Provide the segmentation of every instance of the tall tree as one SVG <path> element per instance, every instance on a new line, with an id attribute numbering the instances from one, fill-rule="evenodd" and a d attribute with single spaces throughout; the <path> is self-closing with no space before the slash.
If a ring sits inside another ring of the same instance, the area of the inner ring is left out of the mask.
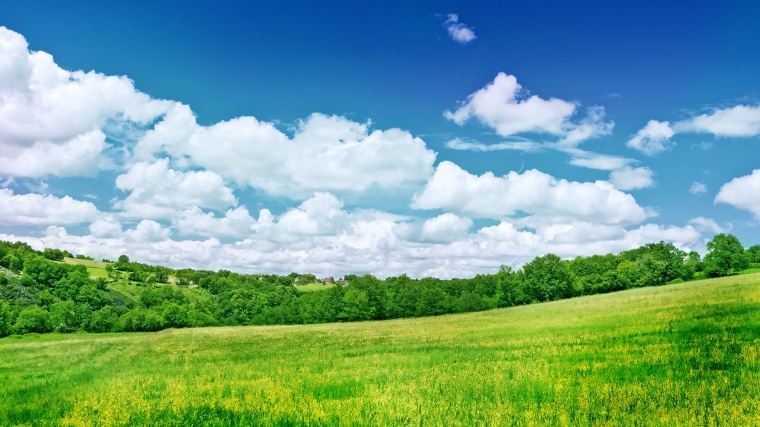
<path id="1" fill-rule="evenodd" d="M 749 261 L 744 249 L 738 238 L 730 234 L 724 234 L 722 233 L 715 236 L 707 245 L 708 252 L 705 257 L 703 263 L 703 269 L 709 277 L 716 277 L 736 274 L 740 271 L 749 268 Z"/>

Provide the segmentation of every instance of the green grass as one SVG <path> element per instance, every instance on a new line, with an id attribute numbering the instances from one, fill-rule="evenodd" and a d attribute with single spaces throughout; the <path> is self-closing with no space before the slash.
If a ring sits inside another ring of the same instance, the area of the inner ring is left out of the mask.
<path id="1" fill-rule="evenodd" d="M 311 283 L 313 284 L 299 285 L 294 285 L 295 289 L 304 292 L 308 292 L 326 290 L 332 288 L 337 285 L 334 283 L 329 284 L 319 283 Z"/>
<path id="2" fill-rule="evenodd" d="M 0 425 L 113 426 L 119 425 L 396 426 L 552 426 L 743 426 L 760 425 L 760 274 L 707 280 L 471 314 L 376 322 L 299 326 L 249 327 L 172 330 L 152 334 L 56 335 L 13 337 L 0 339 Z"/>
<path id="3" fill-rule="evenodd" d="M 87 269 L 88 273 L 91 278 L 107 278 L 108 276 L 105 268 L 108 263 L 97 261 L 88 260 L 65 257 L 63 262 L 69 264 L 77 264 L 84 265 Z"/>

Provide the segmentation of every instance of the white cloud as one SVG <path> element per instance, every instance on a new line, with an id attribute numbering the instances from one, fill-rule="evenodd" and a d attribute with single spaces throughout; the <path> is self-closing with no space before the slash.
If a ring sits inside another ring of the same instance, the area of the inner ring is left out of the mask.
<path id="1" fill-rule="evenodd" d="M 369 125 L 354 122 L 342 117 L 313 114 L 307 120 L 300 122 L 294 136 L 290 138 L 270 123 L 261 122 L 252 117 L 242 117 L 205 127 L 197 125 L 191 112 L 184 107 L 168 113 L 163 122 L 147 133 L 135 149 L 138 158 L 145 159 L 163 150 L 179 159 L 184 158 L 189 164 L 205 168 L 241 185 L 248 185 L 275 195 L 293 198 L 304 198 L 316 191 L 343 192 L 362 192 L 376 187 L 389 189 L 425 180 L 432 172 L 436 154 L 427 148 L 424 142 L 405 131 L 394 129 L 369 131 Z"/>
<path id="2" fill-rule="evenodd" d="M 116 202 L 113 207 L 124 210 L 124 214 L 131 217 L 148 218 L 168 218 L 172 216 L 179 210 L 197 207 L 216 209 L 222 209 L 237 205 L 237 200 L 230 189 L 225 186 L 222 177 L 211 171 L 192 171 L 186 172 L 176 171 L 168 168 L 168 159 L 162 159 L 150 164 L 140 162 L 133 165 L 128 172 L 117 177 L 116 186 L 121 190 L 130 192 L 126 199 Z"/>
<path id="3" fill-rule="evenodd" d="M 70 140 L 55 143 L 48 141 L 34 141 L 31 146 L 25 147 L 13 146 L 0 156 L 0 173 L 21 177 L 44 177 L 52 175 L 65 177 L 70 176 L 84 176 L 93 175 L 97 172 L 98 160 L 102 151 L 107 147 L 104 134 L 99 130 L 93 130 L 76 136 Z"/>
<path id="4" fill-rule="evenodd" d="M 501 136 L 508 137 L 526 133 L 542 133 L 554 136 L 557 140 L 539 143 L 528 140 L 522 141 L 511 141 L 494 144 L 485 144 L 463 141 L 457 138 L 449 141 L 447 147 L 453 149 L 485 152 L 510 149 L 533 152 L 548 148 L 565 152 L 572 157 L 570 163 L 577 166 L 608 170 L 618 168 L 628 163 L 632 160 L 614 156 L 607 156 L 582 150 L 577 147 L 584 141 L 610 135 L 614 127 L 614 121 L 607 121 L 604 108 L 600 106 L 588 107 L 586 116 L 576 123 L 570 120 L 576 112 L 578 104 L 554 98 L 547 100 L 534 96 L 527 97 L 514 76 L 499 72 L 494 81 L 469 96 L 455 112 L 445 111 L 443 116 L 459 125 L 463 124 L 473 118 L 492 129 Z"/>
<path id="5" fill-rule="evenodd" d="M 168 228 L 165 228 L 155 221 L 151 220 L 141 220 L 134 229 L 127 230 L 124 234 L 128 241 L 140 243 L 155 242 L 161 241 L 169 239 L 171 232 Z"/>
<path id="6" fill-rule="evenodd" d="M 458 138 L 454 138 L 446 143 L 446 147 L 454 150 L 484 152 L 511 150 L 529 152 L 536 152 L 541 150 L 542 144 L 527 140 L 523 141 L 509 141 L 491 144 L 487 144 L 476 142 L 464 141 Z"/>
<path id="7" fill-rule="evenodd" d="M 296 208 L 290 209 L 279 218 L 278 225 L 280 231 L 292 234 L 298 234 L 315 236 L 318 235 L 333 235 L 339 233 L 346 224 L 347 216 L 346 212 L 342 210 L 344 204 L 333 195 L 328 193 L 316 193 L 313 197 L 303 202 Z"/>
<path id="8" fill-rule="evenodd" d="M 603 224 L 634 224 L 645 220 L 650 214 L 636 203 L 633 197 L 616 189 L 609 183 L 602 181 L 587 183 L 559 180 L 537 170 L 530 170 L 520 174 L 511 172 L 503 177 L 497 177 L 489 172 L 480 176 L 472 175 L 451 162 L 443 161 L 438 167 L 434 175 L 426 185 L 422 192 L 415 196 L 411 206 L 416 209 L 438 209 L 473 218 L 492 218 L 499 219 L 524 213 L 544 217 L 568 217 Z"/>
<path id="9" fill-rule="evenodd" d="M 567 132 L 557 143 L 558 149 L 576 147 L 581 143 L 589 139 L 598 138 L 604 136 L 610 135 L 614 127 L 614 122 L 610 121 L 605 121 L 606 113 L 603 107 L 599 106 L 592 106 L 587 109 L 587 115 L 576 125 L 574 124 L 569 127 Z"/>
<path id="10" fill-rule="evenodd" d="M 500 72 L 493 81 L 483 88 L 468 96 L 467 101 L 460 106 L 455 112 L 445 111 L 444 116 L 448 119 L 460 125 L 473 118 L 492 128 L 500 135 L 506 137 L 521 133 L 531 132 L 546 133 L 554 135 L 565 135 L 570 125 L 568 120 L 575 112 L 577 106 L 573 103 L 554 98 L 546 100 L 534 95 L 522 100 L 522 89 L 514 76 Z"/>
<path id="11" fill-rule="evenodd" d="M 722 186 L 715 199 L 716 203 L 720 202 L 729 204 L 735 207 L 749 211 L 754 214 L 757 219 L 760 220 L 760 169 L 756 169 L 749 175 L 735 178 Z"/>
<path id="12" fill-rule="evenodd" d="M 525 229 L 507 221 L 468 233 L 470 221 L 447 213 L 424 221 L 428 239 L 421 239 L 419 234 L 406 234 L 402 226 L 411 219 L 380 212 L 348 211 L 341 209 L 338 216 L 344 220 L 339 232 L 329 235 L 292 234 L 293 239 L 285 238 L 287 227 L 277 230 L 279 220 L 262 211 L 257 222 L 267 232 L 279 231 L 280 235 L 255 232 L 243 240 L 224 244 L 213 238 L 202 241 L 172 239 L 167 229 L 152 221 L 144 221 L 117 237 L 73 236 L 60 227 L 50 227 L 41 238 L 0 234 L 0 240 L 26 241 L 35 248 L 56 247 L 100 258 L 116 259 L 120 254 L 128 254 L 132 260 L 173 267 L 285 274 L 292 272 L 311 272 L 321 276 L 371 273 L 381 277 L 408 274 L 413 277 L 468 277 L 478 274 L 496 272 L 501 264 L 518 267 L 538 256 L 554 253 L 564 258 L 616 252 L 663 240 L 685 249 L 694 248 L 704 243 L 703 232 L 710 232 L 710 220 L 693 219 L 685 228 L 648 224 L 629 230 L 617 225 L 600 225 L 581 221 L 557 222 Z"/>
<path id="13" fill-rule="evenodd" d="M 720 226 L 717 222 L 712 219 L 703 217 L 696 217 L 688 221 L 689 224 L 694 226 L 697 229 L 702 232 L 706 231 L 714 234 L 730 232 L 732 228 L 730 224 L 725 228 Z"/>
<path id="14" fill-rule="evenodd" d="M 464 24 L 459 22 L 459 17 L 455 14 L 448 14 L 444 24 L 451 38 L 455 41 L 461 44 L 466 44 L 476 39 L 477 38 L 472 28 L 469 27 Z"/>
<path id="15" fill-rule="evenodd" d="M 135 89 L 132 81 L 125 77 L 109 76 L 93 72 L 67 71 L 57 66 L 50 55 L 44 52 L 30 52 L 24 37 L 4 27 L 0 27 L 0 94 L 0 172 L 14 175 L 36 177 L 51 175 L 72 176 L 80 172 L 85 175 L 92 174 L 97 167 L 98 157 L 107 146 L 102 131 L 108 121 L 131 122 L 145 125 L 161 115 L 171 106 L 171 102 L 154 100 Z"/>
<path id="16" fill-rule="evenodd" d="M 693 182 L 689 190 L 689 192 L 696 195 L 697 194 L 707 193 L 707 188 L 705 184 L 698 182 L 694 181 L 696 182 Z"/>
<path id="17" fill-rule="evenodd" d="M 573 156 L 569 162 L 571 165 L 588 168 L 590 169 L 611 171 L 623 168 L 633 162 L 633 160 L 628 158 L 617 156 L 601 154 L 578 149 L 573 147 L 572 149 L 562 150 Z"/>
<path id="18" fill-rule="evenodd" d="M 617 188 L 621 190 L 630 190 L 646 188 L 654 186 L 653 171 L 646 167 L 631 168 L 627 166 L 613 171 L 610 174 L 610 182 Z"/>
<path id="19" fill-rule="evenodd" d="M 69 195 L 61 198 L 51 195 L 33 194 L 15 195 L 11 189 L 0 189 L 0 224 L 9 225 L 68 225 L 79 224 L 92 221 L 98 215 L 98 211 L 94 204 L 72 199 Z"/>
<path id="20" fill-rule="evenodd" d="M 180 234 L 187 235 L 210 237 L 219 237 L 223 236 L 227 237 L 244 238 L 251 234 L 256 221 L 245 207 L 241 206 L 236 208 L 227 210 L 223 217 L 218 217 L 212 212 L 204 213 L 200 208 L 196 207 L 176 213 L 171 220 L 173 226 L 176 227 Z"/>
<path id="21" fill-rule="evenodd" d="M 91 235 L 98 238 L 118 238 L 122 236 L 122 227 L 119 221 L 112 215 L 108 215 L 95 221 L 90 224 L 89 229 Z"/>
<path id="22" fill-rule="evenodd" d="M 627 146 L 639 151 L 645 155 L 652 156 L 672 148 L 675 143 L 669 140 L 675 133 L 668 122 L 662 122 L 650 120 L 645 127 L 640 130 L 627 142 Z"/>
<path id="23" fill-rule="evenodd" d="M 680 122 L 675 125 L 676 129 L 680 132 L 687 132 L 710 133 L 716 136 L 723 137 L 750 137 L 760 135 L 760 106 L 737 105 L 733 107 L 724 109 L 718 109 L 710 114 L 703 114 L 688 120 Z"/>
<path id="24" fill-rule="evenodd" d="M 468 218 L 463 218 L 450 213 L 446 213 L 429 219 L 424 222 L 421 232 L 421 240 L 428 242 L 451 242 L 466 234 L 473 224 L 472 220 Z"/>

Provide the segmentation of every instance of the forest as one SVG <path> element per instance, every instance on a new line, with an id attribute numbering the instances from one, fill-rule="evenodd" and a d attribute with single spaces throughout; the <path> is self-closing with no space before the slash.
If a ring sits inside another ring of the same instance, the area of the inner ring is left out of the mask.
<path id="1" fill-rule="evenodd" d="M 703 278 L 725 276 L 760 270 L 760 244 L 745 249 L 735 235 L 717 234 L 707 245 L 707 252 L 703 259 L 697 252 L 686 252 L 669 243 L 661 242 L 618 253 L 563 260 L 553 253 L 538 257 L 518 270 L 503 266 L 492 274 L 459 279 L 411 278 L 405 275 L 380 279 L 371 275 L 346 275 L 345 282 L 319 291 L 302 292 L 297 285 L 316 280 L 313 274 L 241 274 L 224 270 L 215 272 L 152 266 L 130 261 L 124 254 L 115 262 L 105 260 L 104 274 L 96 274 L 80 261 L 94 261 L 89 257 L 54 248 L 39 251 L 22 242 L 0 242 L 0 337 L 13 334 L 48 333 L 157 331 L 168 328 L 249 325 L 329 323 L 416 317 L 477 311 L 550 301 L 648 286 L 658 286 Z"/>

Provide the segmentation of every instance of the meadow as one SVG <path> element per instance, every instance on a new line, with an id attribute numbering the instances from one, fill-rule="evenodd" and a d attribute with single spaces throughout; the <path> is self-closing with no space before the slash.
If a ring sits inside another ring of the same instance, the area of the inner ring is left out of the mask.
<path id="1" fill-rule="evenodd" d="M 124 426 L 128 425 L 393 426 L 579 426 L 741 426 L 760 425 L 760 274 L 749 274 L 474 313 L 384 321 L 296 326 L 202 328 L 143 333 L 10 336 L 0 340 L 0 425 Z"/>

